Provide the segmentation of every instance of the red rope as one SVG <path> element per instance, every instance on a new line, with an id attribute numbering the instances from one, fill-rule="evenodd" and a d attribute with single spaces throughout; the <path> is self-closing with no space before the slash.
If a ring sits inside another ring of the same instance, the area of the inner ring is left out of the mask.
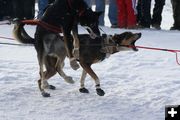
<path id="1" fill-rule="evenodd" d="M 133 47 L 145 49 L 154 50 L 164 51 L 171 52 L 176 54 L 176 62 L 179 66 L 180 64 L 180 62 L 178 58 L 178 52 L 180 52 L 180 50 L 169 49 L 157 48 L 152 47 L 138 46 L 133 46 L 129 45 L 131 46 L 126 46 L 124 47 L 135 48 Z"/>
<path id="2" fill-rule="evenodd" d="M 50 31 L 57 33 L 61 33 L 62 32 L 61 28 L 57 27 L 42 21 L 38 20 L 25 20 L 21 21 L 21 22 L 28 25 L 39 25 L 44 28 Z"/>
<path id="3" fill-rule="evenodd" d="M 177 53 L 175 52 L 180 52 L 180 50 L 167 49 L 159 48 L 150 47 L 138 46 L 134 46 L 137 48 L 147 49 L 154 50 L 158 50 L 171 52 Z M 133 46 L 128 46 L 131 47 Z"/>
<path id="4" fill-rule="evenodd" d="M 176 61 L 179 66 L 180 64 L 178 57 L 178 52 L 176 52 Z"/>

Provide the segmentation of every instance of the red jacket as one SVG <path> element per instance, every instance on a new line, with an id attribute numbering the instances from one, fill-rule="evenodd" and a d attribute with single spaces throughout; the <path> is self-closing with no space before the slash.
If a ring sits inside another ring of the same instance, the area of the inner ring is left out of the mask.
<path id="1" fill-rule="evenodd" d="M 120 28 L 131 28 L 135 27 L 137 22 L 136 19 L 136 0 L 117 0 L 118 12 L 118 24 Z"/>

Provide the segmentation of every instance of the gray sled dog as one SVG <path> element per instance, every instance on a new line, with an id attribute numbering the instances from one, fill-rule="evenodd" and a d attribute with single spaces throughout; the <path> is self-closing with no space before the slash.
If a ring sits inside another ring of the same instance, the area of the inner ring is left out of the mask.
<path id="1" fill-rule="evenodd" d="M 87 73 L 94 79 L 95 83 L 96 91 L 99 96 L 102 96 L 106 93 L 101 89 L 100 85 L 100 81 L 98 77 L 91 67 L 92 64 L 102 61 L 106 58 L 107 55 L 110 55 L 121 51 L 128 50 L 132 50 L 137 51 L 137 48 L 135 46 L 135 42 L 141 37 L 141 33 L 137 33 L 125 32 L 121 34 L 109 35 L 103 35 L 94 39 L 93 39 L 88 35 L 90 34 L 83 34 L 78 36 L 80 41 L 80 55 L 78 60 L 80 64 L 83 69 L 81 79 L 80 77 L 80 82 L 81 86 L 79 90 L 82 93 L 89 93 L 88 89 L 85 88 L 85 84 L 84 84 Z M 49 83 L 46 81 L 57 73 L 67 82 L 70 83 L 74 83 L 72 77 L 66 75 L 63 70 L 64 62 L 65 58 L 67 57 L 67 53 L 65 47 L 63 39 L 63 37 L 58 34 L 47 34 L 42 41 L 41 46 L 42 52 L 41 53 L 43 57 L 43 61 L 39 64 L 40 71 L 39 69 L 40 77 L 38 81 L 39 88 L 43 97 L 48 97 L 51 95 L 45 91 L 46 88 L 51 89 L 55 89 L 55 86 L 47 84 Z M 21 43 L 27 44 L 31 44 L 35 45 L 36 44 L 36 40 L 32 38 L 28 35 L 24 29 L 23 24 L 21 24 L 15 23 L 13 32 L 16 39 L 17 40 Z M 71 52 L 73 49 L 71 45 L 71 47 Z M 44 71 L 43 66 L 45 66 L 45 70 Z M 39 52 L 36 53 L 39 54 Z M 132 46 L 130 47 L 127 46 Z"/>

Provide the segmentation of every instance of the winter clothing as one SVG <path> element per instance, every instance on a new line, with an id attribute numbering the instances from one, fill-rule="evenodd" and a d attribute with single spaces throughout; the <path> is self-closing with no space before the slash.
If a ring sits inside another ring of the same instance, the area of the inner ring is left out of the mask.
<path id="1" fill-rule="evenodd" d="M 153 13 L 151 23 L 153 27 L 156 27 L 154 28 L 160 27 L 162 19 L 162 14 L 163 8 L 165 4 L 165 0 L 155 0 L 155 5 L 153 11 Z"/>
<path id="2" fill-rule="evenodd" d="M 110 22 L 113 26 L 116 26 L 117 24 L 117 4 L 116 0 L 109 0 L 109 8 L 108 15 Z M 95 0 L 95 4 L 96 6 L 95 11 L 99 11 L 97 12 L 101 11 L 103 12 L 101 16 L 99 18 L 99 25 L 104 26 L 105 22 L 104 21 L 104 16 L 105 10 L 106 0 Z M 92 0 L 84 0 L 88 5 L 90 8 L 92 5 Z"/>
<path id="3" fill-rule="evenodd" d="M 155 0 L 155 5 L 153 11 L 152 20 L 151 17 L 151 0 L 138 0 L 138 4 L 137 8 L 138 12 L 138 21 L 139 25 L 146 28 L 150 28 L 150 26 L 151 24 L 153 28 L 154 27 L 158 29 L 160 29 L 160 27 L 162 19 L 162 14 L 163 8 L 165 4 L 165 0 Z"/>
<path id="4" fill-rule="evenodd" d="M 104 19 L 105 5 L 105 0 L 95 0 L 96 8 L 95 12 L 96 11 L 100 11 L 104 12 L 100 15 L 99 20 L 99 25 L 104 26 Z"/>
<path id="5" fill-rule="evenodd" d="M 35 10 L 35 0 L 12 0 L 14 11 L 14 17 L 21 19 L 32 19 L 34 18 Z"/>
<path id="6" fill-rule="evenodd" d="M 104 12 L 100 15 L 99 20 L 99 25 L 105 26 L 104 25 L 104 19 L 105 5 L 105 0 L 95 0 L 96 10 L 95 11 L 99 12 L 100 11 Z M 90 8 L 92 5 L 92 0 L 84 0 L 87 4 Z"/>
<path id="7" fill-rule="evenodd" d="M 8 19 L 12 18 L 13 15 L 12 10 L 12 0 L 0 0 L 0 20 Z"/>
<path id="8" fill-rule="evenodd" d="M 116 26 L 117 24 L 117 0 L 109 0 L 109 8 L 108 15 L 110 22 L 113 27 L 113 25 Z"/>
<path id="9" fill-rule="evenodd" d="M 171 0 L 173 10 L 173 14 L 174 22 L 173 27 L 170 29 L 176 29 L 180 30 L 180 0 Z"/>
<path id="10" fill-rule="evenodd" d="M 38 14 L 38 18 L 39 18 L 43 15 L 44 11 L 48 4 L 48 0 L 38 0 L 38 7 L 39 9 Z"/>
<path id="11" fill-rule="evenodd" d="M 138 14 L 137 18 L 138 20 L 138 24 L 141 26 L 146 28 L 150 28 L 151 20 L 150 7 L 151 9 L 151 0 L 138 0 L 137 8 Z"/>
<path id="12" fill-rule="evenodd" d="M 118 24 L 120 28 L 133 28 L 135 27 L 137 22 L 136 19 L 136 9 L 135 11 L 136 0 L 117 0 L 118 10 Z"/>
<path id="13" fill-rule="evenodd" d="M 84 0 L 87 4 L 90 8 L 92 5 L 92 0 Z"/>
<path id="14" fill-rule="evenodd" d="M 56 0 L 48 0 L 49 5 L 50 4 L 54 2 Z"/>

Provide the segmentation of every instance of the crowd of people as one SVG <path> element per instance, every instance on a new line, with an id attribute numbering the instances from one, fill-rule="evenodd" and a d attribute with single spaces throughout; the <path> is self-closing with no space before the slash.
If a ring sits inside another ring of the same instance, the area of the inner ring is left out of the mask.
<path id="1" fill-rule="evenodd" d="M 0 20 L 10 19 L 14 18 L 25 19 L 33 19 L 35 14 L 35 0 L 26 0 L 28 1 L 22 0 L 0 0 Z"/>
<path id="2" fill-rule="evenodd" d="M 155 2 L 154 6 L 151 6 L 151 4 L 152 0 L 108 0 L 109 7 L 108 11 L 108 15 L 111 25 L 112 28 L 124 28 L 129 29 L 146 28 L 150 28 L 161 29 L 162 14 L 163 8 L 165 4 L 165 0 L 155 0 Z M 15 18 L 22 19 L 34 19 L 35 17 L 35 4 L 36 0 L 0 0 L 0 20 L 11 19 Z M 171 0 L 173 12 L 174 23 L 172 27 L 169 29 L 174 30 L 180 30 L 180 0 Z M 89 5 L 87 6 L 92 7 L 93 2 L 95 5 L 95 11 L 100 11 L 104 12 L 106 7 L 104 6 L 107 4 L 107 0 L 83 0 Z M 38 18 L 40 18 L 43 14 L 48 5 L 52 3 L 56 0 L 38 0 L 38 9 L 39 7 L 37 19 Z M 105 25 L 104 18 L 104 13 L 100 16 L 99 21 L 99 25 L 103 26 Z M 151 15 L 151 7 L 153 7 L 153 11 Z"/>

